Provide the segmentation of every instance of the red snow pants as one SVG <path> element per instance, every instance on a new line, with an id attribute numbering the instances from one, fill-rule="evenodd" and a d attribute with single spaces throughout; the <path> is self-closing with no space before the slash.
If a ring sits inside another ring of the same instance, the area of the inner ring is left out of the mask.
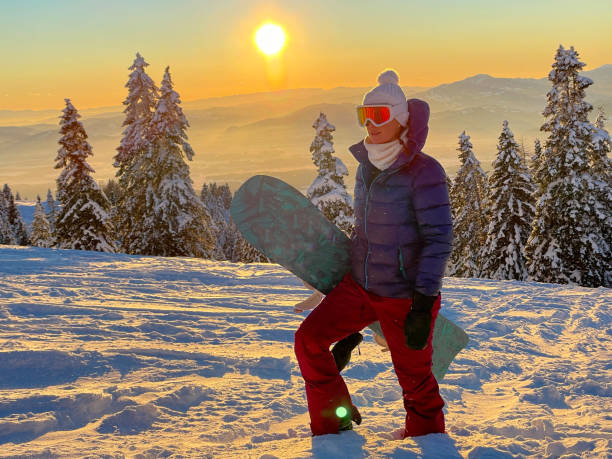
<path id="1" fill-rule="evenodd" d="M 323 300 L 305 319 L 295 334 L 295 351 L 305 385 L 312 430 L 314 436 L 339 432 L 340 420 L 336 414 L 336 407 L 345 406 L 350 414 L 351 401 L 348 389 L 335 364 L 334 358 L 329 349 L 331 344 L 361 329 L 378 319 L 389 347 L 394 368 L 403 392 L 403 401 L 406 411 L 405 436 L 417 436 L 432 433 L 444 433 L 445 429 L 443 410 L 444 403 L 440 395 L 437 382 L 431 371 L 432 361 L 432 332 L 425 350 L 416 351 L 409 349 L 405 343 L 403 324 L 412 303 L 411 299 L 381 297 L 365 291 L 348 273 L 338 286 L 327 295 Z M 432 331 L 440 306 L 440 296 L 432 307 Z"/>

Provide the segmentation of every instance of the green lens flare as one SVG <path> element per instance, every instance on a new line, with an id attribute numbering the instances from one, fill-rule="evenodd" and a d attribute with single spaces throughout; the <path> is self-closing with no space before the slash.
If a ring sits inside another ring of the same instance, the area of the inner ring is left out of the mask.
<path id="1" fill-rule="evenodd" d="M 345 407 L 341 406 L 337 408 L 335 412 L 337 416 L 337 417 L 342 418 L 346 417 L 348 413 L 347 409 Z"/>

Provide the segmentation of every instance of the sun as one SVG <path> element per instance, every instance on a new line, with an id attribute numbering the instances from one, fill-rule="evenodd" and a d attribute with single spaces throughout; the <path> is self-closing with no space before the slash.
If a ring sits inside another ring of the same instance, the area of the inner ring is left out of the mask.
<path id="1" fill-rule="evenodd" d="M 273 23 L 266 23 L 258 28 L 255 34 L 255 44 L 265 55 L 273 55 L 279 53 L 285 45 L 286 37 L 285 33 L 282 27 Z"/>

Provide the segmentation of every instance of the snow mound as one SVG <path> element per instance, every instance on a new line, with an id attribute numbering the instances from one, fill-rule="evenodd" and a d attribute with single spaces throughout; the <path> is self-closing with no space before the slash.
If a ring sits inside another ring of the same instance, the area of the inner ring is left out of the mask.
<path id="1" fill-rule="evenodd" d="M 152 425 L 157 419 L 160 413 L 157 407 L 151 403 L 145 405 L 129 406 L 117 413 L 109 416 L 104 419 L 96 430 L 100 433 L 111 433 L 121 435 L 134 435 L 144 431 L 150 429 Z"/>
<path id="2" fill-rule="evenodd" d="M 191 385 L 187 385 L 167 395 L 156 400 L 156 405 L 178 411 L 186 412 L 191 407 L 196 406 L 205 401 L 215 400 L 216 391 L 212 389 Z"/>

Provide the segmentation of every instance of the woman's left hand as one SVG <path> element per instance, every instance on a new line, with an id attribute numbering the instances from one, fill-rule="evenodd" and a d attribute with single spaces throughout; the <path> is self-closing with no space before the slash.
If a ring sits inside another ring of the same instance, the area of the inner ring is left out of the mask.
<path id="1" fill-rule="evenodd" d="M 303 301 L 294 305 L 294 312 L 299 313 L 312 309 L 318 305 L 321 301 L 324 295 L 320 291 L 314 290 L 310 297 Z"/>

